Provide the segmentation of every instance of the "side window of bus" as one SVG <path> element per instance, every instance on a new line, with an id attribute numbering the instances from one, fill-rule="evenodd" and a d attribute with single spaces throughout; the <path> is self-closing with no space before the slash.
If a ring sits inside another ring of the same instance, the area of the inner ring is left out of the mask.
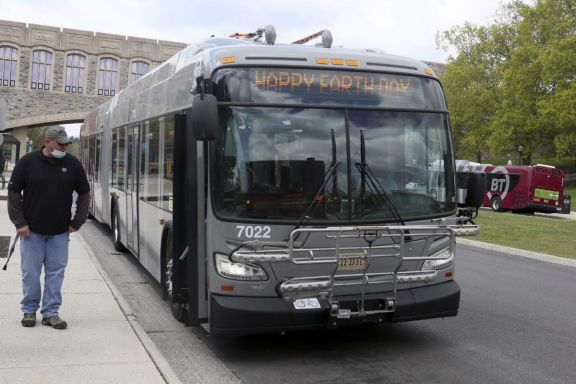
<path id="1" fill-rule="evenodd" d="M 118 129 L 117 146 L 118 146 L 117 159 L 117 185 L 120 190 L 125 190 L 126 182 L 126 131 L 127 131 L 126 127 L 122 127 Z"/>
<path id="2" fill-rule="evenodd" d="M 154 205 L 159 205 L 159 189 L 160 185 L 159 174 L 159 164 L 160 150 L 159 146 L 160 140 L 160 130 L 159 121 L 152 121 L 145 124 L 141 142 L 141 180 L 140 193 L 141 199 L 149 202 Z"/>
<path id="3" fill-rule="evenodd" d="M 113 131 L 112 136 L 112 142 L 111 155 L 112 162 L 111 167 L 112 169 L 110 182 L 111 186 L 116 187 L 121 190 L 125 190 L 126 180 L 126 166 L 125 168 L 126 160 L 126 127 L 122 127 Z"/>
<path id="4" fill-rule="evenodd" d="M 89 162 L 88 166 L 89 168 L 89 172 L 92 176 L 91 181 L 94 182 L 96 177 L 95 172 L 95 161 L 94 163 L 95 155 L 94 151 L 95 145 L 94 147 L 95 139 L 95 135 L 93 135 L 88 138 L 88 156 Z"/>
<path id="5" fill-rule="evenodd" d="M 114 130 L 112 133 L 111 157 L 111 169 L 110 180 L 109 180 L 111 187 L 118 187 L 118 130 Z"/>
<path id="6" fill-rule="evenodd" d="M 162 148 L 163 167 L 162 186 L 162 198 L 160 204 L 161 208 L 172 211 L 173 203 L 173 181 L 174 159 L 173 160 L 174 146 L 175 120 L 173 116 L 164 118 L 164 133 L 163 131 L 164 142 Z"/>
<path id="7" fill-rule="evenodd" d="M 96 182 L 101 182 L 100 178 L 101 156 L 101 144 L 102 134 L 100 133 L 95 135 L 95 148 L 94 146 L 95 154 L 95 178 Z"/>

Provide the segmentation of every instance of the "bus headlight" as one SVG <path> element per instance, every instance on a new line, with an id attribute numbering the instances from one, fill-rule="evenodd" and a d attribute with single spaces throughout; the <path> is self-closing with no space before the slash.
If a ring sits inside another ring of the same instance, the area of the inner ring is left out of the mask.
<path id="1" fill-rule="evenodd" d="M 421 269 L 422 271 L 429 270 L 438 270 L 450 267 L 454 262 L 455 258 L 453 253 L 451 252 L 449 248 L 445 248 L 431 256 L 429 256 L 435 260 L 426 260 L 423 265 Z"/>
<path id="2" fill-rule="evenodd" d="M 227 255 L 220 254 L 216 254 L 215 257 L 217 273 L 222 277 L 235 280 L 251 281 L 258 280 L 260 281 L 269 279 L 265 271 L 260 267 L 254 264 L 236 263 L 231 261 Z"/>

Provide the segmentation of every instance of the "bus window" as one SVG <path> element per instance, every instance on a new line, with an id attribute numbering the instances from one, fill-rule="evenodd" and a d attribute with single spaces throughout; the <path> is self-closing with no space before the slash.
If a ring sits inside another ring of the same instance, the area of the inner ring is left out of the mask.
<path id="1" fill-rule="evenodd" d="M 436 198 L 432 198 L 428 192 L 428 181 L 432 177 L 427 165 L 431 159 L 443 159 L 444 154 L 450 152 L 447 138 L 442 134 L 446 129 L 443 115 L 428 113 L 369 111 L 352 111 L 348 113 L 350 129 L 350 145 L 353 164 L 360 164 L 363 155 L 368 169 L 374 176 L 377 182 L 391 198 L 403 218 L 413 218 L 421 216 L 431 216 L 445 213 L 454 210 L 454 204 L 438 204 Z M 361 167 L 352 168 L 352 180 L 354 184 L 353 195 L 355 211 L 353 219 L 393 219 L 394 215 L 389 206 L 384 202 L 375 189 L 369 177 L 363 174 Z M 445 185 L 447 175 L 443 172 L 436 174 L 439 183 Z M 441 201 L 447 203 L 444 189 Z M 364 140 L 364 155 L 362 151 L 362 136 Z"/>
<path id="2" fill-rule="evenodd" d="M 222 119 L 224 132 L 216 142 L 216 152 L 213 190 L 216 195 L 215 202 L 216 213 L 225 217 L 292 219 L 300 218 L 321 186 L 325 175 L 333 160 L 331 129 L 335 132 L 336 141 L 334 150 L 337 161 L 346 162 L 346 149 L 344 112 L 335 110 L 318 110 L 234 107 L 227 110 L 226 119 Z M 337 201 L 346 196 L 347 187 L 345 164 L 337 169 L 337 176 L 328 182 L 324 191 L 320 191 L 325 198 L 322 208 L 313 214 L 315 219 L 347 219 L 347 209 Z"/>
<path id="3" fill-rule="evenodd" d="M 94 136 L 95 142 L 94 152 L 95 154 L 95 180 L 98 184 L 99 183 L 101 182 L 100 177 L 101 155 L 101 140 L 102 134 L 97 134 Z"/>
<path id="4" fill-rule="evenodd" d="M 173 157 L 174 151 L 174 138 L 175 120 L 173 116 L 164 119 L 164 144 L 162 148 L 163 154 L 163 167 L 162 190 L 161 208 L 172 211 L 173 187 L 173 179 L 174 161 Z"/>
<path id="5" fill-rule="evenodd" d="M 154 205 L 159 205 L 159 189 L 160 185 L 159 174 L 159 156 L 160 150 L 159 146 L 160 140 L 160 132 L 159 121 L 146 122 L 141 141 L 141 181 L 140 198 Z"/>
<path id="6" fill-rule="evenodd" d="M 117 130 L 118 135 L 117 138 L 118 153 L 117 151 L 117 187 L 121 190 L 125 190 L 126 184 L 126 131 L 126 127 L 122 127 Z"/>
<path id="7" fill-rule="evenodd" d="M 111 165 L 111 170 L 110 183 L 111 187 L 118 187 L 118 130 L 112 131 L 111 160 L 112 164 Z"/>

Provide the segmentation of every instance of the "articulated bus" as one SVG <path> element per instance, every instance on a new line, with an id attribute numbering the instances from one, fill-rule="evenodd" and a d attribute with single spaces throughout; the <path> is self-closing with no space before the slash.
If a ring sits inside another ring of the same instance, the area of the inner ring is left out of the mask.
<path id="1" fill-rule="evenodd" d="M 368 51 L 330 48 L 330 34 L 324 31 L 322 45 L 274 44 L 274 31 L 269 27 L 240 38 L 212 38 L 183 50 L 88 115 L 81 130 L 83 160 L 92 188 L 91 215 L 112 228 L 114 248 L 130 252 L 161 285 L 175 317 L 189 325 L 202 325 L 213 335 L 231 335 L 338 327 L 350 324 L 397 322 L 457 315 L 461 288 L 454 279 L 455 235 L 475 234 L 479 229 L 457 212 L 455 171 L 448 113 L 442 87 L 430 68 L 419 61 Z"/>

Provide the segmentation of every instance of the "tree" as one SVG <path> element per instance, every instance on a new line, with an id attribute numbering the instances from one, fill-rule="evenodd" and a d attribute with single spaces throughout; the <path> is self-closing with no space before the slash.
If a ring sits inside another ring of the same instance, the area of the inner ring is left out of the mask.
<path id="1" fill-rule="evenodd" d="M 499 154 L 514 151 L 521 143 L 524 148 L 524 158 L 529 162 L 534 153 L 551 154 L 555 152 L 558 158 L 570 158 L 576 162 L 576 37 L 576 2 L 572 0 L 539 0 L 530 5 L 517 0 L 503 5 L 491 25 L 482 27 L 466 23 L 443 33 L 438 40 L 456 48 L 458 53 L 456 58 L 450 58 L 446 75 L 442 77 L 450 107 L 455 138 L 460 153 L 463 146 Z"/>
<path id="2" fill-rule="evenodd" d="M 504 74 L 503 91 L 504 101 L 498 113 L 495 129 L 490 141 L 491 147 L 498 152 L 506 149 L 506 143 L 523 144 L 528 162 L 535 151 L 544 152 L 551 152 L 556 144 L 554 138 L 564 131 L 561 112 L 558 108 L 567 102 L 565 92 L 576 79 L 576 50 L 574 50 L 576 21 L 574 14 L 574 0 L 543 0 L 537 2 L 534 7 L 525 6 L 517 8 L 522 20 L 518 27 L 517 45 Z"/>
<path id="3" fill-rule="evenodd" d="M 46 126 L 42 126 L 44 127 L 29 128 L 27 132 L 28 138 L 28 139 L 32 141 L 33 145 L 33 149 L 36 150 L 41 148 L 43 144 L 44 138 L 46 131 L 49 128 Z"/>
<path id="4" fill-rule="evenodd" d="M 517 3 L 513 4 L 503 8 L 499 18 L 503 20 L 512 20 L 489 26 L 476 26 L 470 23 L 466 23 L 460 27 L 455 27 L 437 36 L 438 45 L 445 43 L 444 47 L 455 46 L 459 55 L 455 58 L 451 58 L 447 66 L 447 72 L 440 78 L 443 82 L 451 114 L 451 121 L 456 144 L 458 157 L 465 157 L 475 156 L 477 161 L 482 161 L 482 154 L 489 151 L 488 143 L 493 129 L 493 120 L 502 101 L 501 87 L 504 67 L 508 60 L 513 46 L 516 27 L 513 9 Z"/>

